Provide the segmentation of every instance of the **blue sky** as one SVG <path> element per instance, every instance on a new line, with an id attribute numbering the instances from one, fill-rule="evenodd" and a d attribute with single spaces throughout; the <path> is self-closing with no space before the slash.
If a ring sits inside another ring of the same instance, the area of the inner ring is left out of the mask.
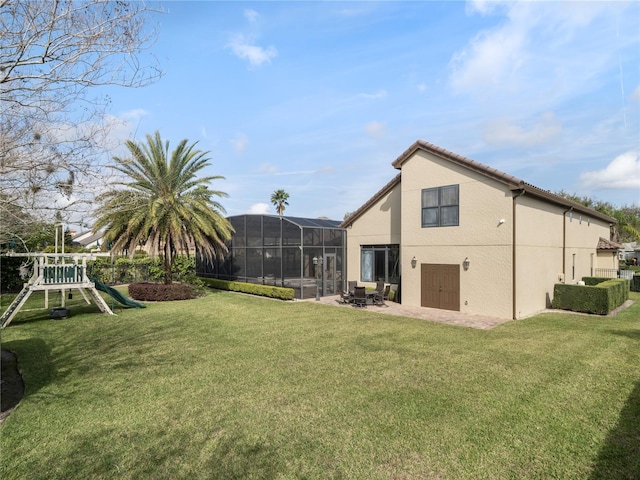
<path id="1" fill-rule="evenodd" d="M 208 174 L 225 176 L 212 187 L 230 194 L 222 203 L 228 214 L 276 213 L 269 201 L 272 192 L 282 188 L 291 195 L 284 215 L 340 219 L 355 210 L 398 173 L 390 163 L 419 138 L 516 176 L 541 188 L 587 195 L 619 205 L 640 204 L 640 2 L 333 2 L 163 2 L 164 13 L 154 18 L 160 29 L 157 43 L 148 51 L 159 59 L 164 75 L 156 84 L 138 89 L 109 89 L 112 116 L 123 122 L 113 134 L 140 140 L 157 129 L 174 146 L 185 137 L 210 153 L 212 163 Z"/>

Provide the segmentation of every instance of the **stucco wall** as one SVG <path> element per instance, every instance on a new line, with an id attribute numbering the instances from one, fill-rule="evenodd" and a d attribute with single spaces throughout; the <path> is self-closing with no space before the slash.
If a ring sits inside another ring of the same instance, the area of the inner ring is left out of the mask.
<path id="1" fill-rule="evenodd" d="M 592 263 L 591 258 L 591 253 L 595 254 L 598 241 L 600 237 L 609 238 L 610 232 L 609 224 L 600 220 L 596 220 L 583 214 L 572 212 L 568 212 L 565 219 L 567 242 L 567 247 L 565 257 L 566 268 L 565 279 L 565 283 L 575 283 L 580 280 L 585 276 L 590 276 Z M 610 265 L 603 268 L 613 268 Z"/>
<path id="2" fill-rule="evenodd" d="M 594 268 L 617 270 L 619 267 L 619 261 L 617 252 L 613 251 L 604 250 L 602 251 L 598 251 L 596 257 L 594 261 Z"/>
<path id="3" fill-rule="evenodd" d="M 555 282 L 573 283 L 592 274 L 592 268 L 612 268 L 595 252 L 599 237 L 609 238 L 609 223 L 580 213 L 568 213 L 568 208 L 526 193 L 516 198 L 514 219 L 514 193 L 505 184 L 428 152 L 419 150 L 402 163 L 402 181 L 393 190 L 378 201 L 347 230 L 348 260 L 348 280 L 360 280 L 360 245 L 400 244 L 402 304 L 413 306 L 421 306 L 421 264 L 451 264 L 460 266 L 460 312 L 505 318 L 522 318 L 536 313 L 550 306 Z M 421 197 L 423 189 L 459 184 L 459 226 L 423 228 L 421 224 Z M 469 259 L 469 269 L 463 268 L 464 259 Z"/>
<path id="4" fill-rule="evenodd" d="M 511 318 L 512 279 L 511 255 L 511 192 L 501 184 L 486 177 L 422 151 L 419 151 L 402 165 L 402 245 L 401 249 L 402 279 L 402 304 L 420 306 L 421 300 L 420 263 L 460 264 L 460 311 L 506 318 Z M 459 184 L 459 226 L 421 228 L 421 193 L 424 188 Z M 470 266 L 468 270 L 461 268 L 465 258 L 469 258 Z M 417 268 L 412 268 L 411 259 L 416 258 Z"/>
<path id="5" fill-rule="evenodd" d="M 347 227 L 347 280 L 357 281 L 362 285 L 368 285 L 360 280 L 361 245 L 370 245 L 400 244 L 401 206 L 400 183 L 388 193 L 382 197 L 362 216 L 357 219 L 351 226 Z"/>
<path id="6" fill-rule="evenodd" d="M 514 313 L 516 318 L 522 318 L 536 313 L 550 306 L 553 295 L 554 284 L 562 280 L 563 222 L 563 208 L 524 194 L 516 199 L 516 308 Z"/>

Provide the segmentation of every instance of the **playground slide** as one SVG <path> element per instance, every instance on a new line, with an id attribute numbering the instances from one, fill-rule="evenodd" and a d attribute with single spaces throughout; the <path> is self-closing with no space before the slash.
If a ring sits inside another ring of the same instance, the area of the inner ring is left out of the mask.
<path id="1" fill-rule="evenodd" d="M 129 298 L 125 296 L 115 289 L 109 286 L 102 283 L 94 277 L 88 277 L 95 284 L 95 288 L 106 293 L 117 301 L 123 305 L 130 307 L 137 308 L 146 308 L 146 306 Z"/>

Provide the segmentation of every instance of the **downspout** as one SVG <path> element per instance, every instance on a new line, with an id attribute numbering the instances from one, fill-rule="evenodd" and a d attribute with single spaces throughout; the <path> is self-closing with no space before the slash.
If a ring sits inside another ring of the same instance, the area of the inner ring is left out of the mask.
<path id="1" fill-rule="evenodd" d="M 517 319 L 517 306 L 516 302 L 517 288 L 517 276 L 516 260 L 517 256 L 516 239 L 517 241 L 516 232 L 516 199 L 525 194 L 525 190 L 523 188 L 518 194 L 513 196 L 512 209 L 512 217 L 513 221 L 512 230 L 512 318 L 513 320 Z"/>
<path id="2" fill-rule="evenodd" d="M 562 257 L 562 272 L 563 280 L 562 278 L 563 283 L 566 283 L 566 214 L 574 210 L 574 207 L 571 207 L 563 212 L 563 234 Z"/>

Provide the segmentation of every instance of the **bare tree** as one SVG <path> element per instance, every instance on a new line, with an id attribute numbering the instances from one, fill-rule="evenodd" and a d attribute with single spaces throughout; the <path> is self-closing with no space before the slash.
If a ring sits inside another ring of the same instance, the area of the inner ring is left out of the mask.
<path id="1" fill-rule="evenodd" d="M 52 217 L 62 206 L 53 199 L 66 197 L 65 208 L 73 208 L 72 194 L 82 181 L 99 173 L 101 163 L 109 158 L 105 151 L 111 120 L 106 114 L 110 99 L 103 93 L 101 97 L 93 87 L 111 85 L 130 87 L 144 86 L 158 79 L 161 74 L 154 57 L 146 52 L 156 39 L 156 30 L 147 26 L 149 15 L 158 11 L 141 2 L 101 0 L 76 1 L 72 0 L 0 0 L 0 191 L 0 238 L 10 233 L 11 225 L 21 221 L 19 213 L 23 212 L 43 218 Z"/>

